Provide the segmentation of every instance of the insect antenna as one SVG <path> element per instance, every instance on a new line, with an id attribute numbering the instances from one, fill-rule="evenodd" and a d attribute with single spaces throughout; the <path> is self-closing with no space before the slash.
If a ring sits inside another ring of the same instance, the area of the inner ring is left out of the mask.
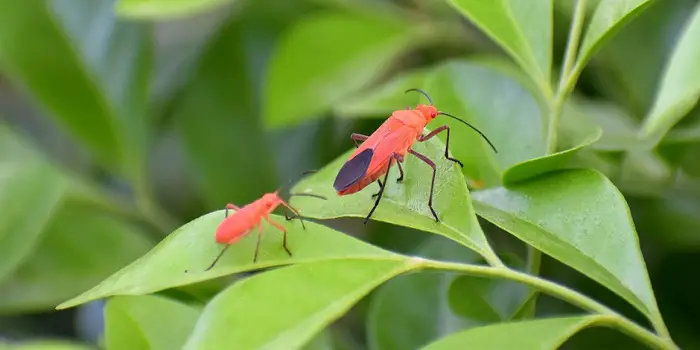
<path id="1" fill-rule="evenodd" d="M 303 228 L 305 229 L 304 221 L 298 210 L 292 207 L 285 202 L 282 203 L 292 212 L 293 216 L 288 215 L 287 211 L 285 209 L 285 217 L 287 221 L 292 220 L 295 218 L 299 218 Z M 325 200 L 328 198 L 322 196 L 308 193 L 290 193 L 288 197 L 290 199 L 294 196 L 302 196 L 313 197 Z M 299 179 L 304 176 L 309 174 L 316 173 L 318 170 L 307 170 L 302 173 L 296 178 L 291 180 L 283 187 L 291 185 L 294 181 Z"/>
<path id="2" fill-rule="evenodd" d="M 498 153 L 498 152 L 495 147 L 487 137 L 479 130 L 478 129 L 467 122 L 457 117 L 447 113 L 443 112 L 439 112 L 438 114 L 447 116 L 459 121 L 463 123 L 471 128 L 480 134 L 489 144 L 494 151 L 494 152 Z"/>
<path id="3" fill-rule="evenodd" d="M 405 93 L 411 92 L 412 91 L 417 92 L 421 94 L 427 98 L 431 105 L 433 105 L 434 104 L 432 99 L 431 98 L 425 91 L 415 88 L 412 88 L 407 90 L 406 89 Z"/>
<path id="4" fill-rule="evenodd" d="M 306 193 L 290 193 L 289 197 L 291 198 L 293 196 L 304 196 L 313 197 L 325 200 L 327 200 L 327 198 L 326 197 L 314 194 Z"/>
<path id="5" fill-rule="evenodd" d="M 315 173 L 318 171 L 316 170 L 308 170 L 303 172 L 298 176 L 289 180 L 286 185 L 282 186 L 278 191 L 280 191 L 284 188 L 290 186 L 293 182 L 297 181 L 304 176 L 310 174 Z"/>
<path id="6" fill-rule="evenodd" d="M 293 212 L 294 216 L 288 216 L 285 210 L 285 217 L 288 221 L 297 218 L 299 219 L 302 225 L 303 229 L 305 229 L 304 221 L 303 220 L 301 215 L 298 210 L 292 207 L 290 206 L 292 205 L 287 205 L 289 209 Z M 314 194 L 306 193 L 290 193 L 289 198 L 293 197 L 294 196 L 302 196 L 318 198 L 323 200 L 327 200 L 327 198 L 326 197 Z"/>

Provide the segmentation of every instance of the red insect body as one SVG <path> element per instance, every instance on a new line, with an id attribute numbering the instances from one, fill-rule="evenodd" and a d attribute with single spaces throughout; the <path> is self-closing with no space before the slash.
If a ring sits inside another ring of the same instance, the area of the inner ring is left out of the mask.
<path id="1" fill-rule="evenodd" d="M 388 162 L 393 160 L 392 153 L 399 161 L 403 162 L 405 155 L 416 140 L 421 136 L 425 126 L 437 116 L 438 111 L 433 105 L 419 105 L 413 110 L 397 110 L 368 138 L 357 148 L 348 159 L 352 159 L 365 150 L 372 149 L 373 153 L 370 163 L 363 177 L 348 187 L 336 189 L 336 193 L 341 196 L 355 193 L 377 180 L 388 171 Z"/>
<path id="2" fill-rule="evenodd" d="M 269 219 L 269 214 L 273 211 L 280 205 L 284 205 L 289 208 L 289 205 L 280 198 L 277 192 L 265 194 L 263 197 L 241 208 L 239 208 L 231 204 L 227 205 L 227 209 L 233 209 L 237 211 L 234 214 L 228 215 L 218 227 L 215 234 L 216 242 L 223 244 L 233 244 L 242 238 L 256 228 L 262 230 L 261 222 L 264 219 L 284 232 L 285 230 L 283 226 Z"/>
<path id="3" fill-rule="evenodd" d="M 206 270 L 211 269 L 216 263 L 230 245 L 238 241 L 257 228 L 258 236 L 253 261 L 256 263 L 262 234 L 262 223 L 263 219 L 283 233 L 283 247 L 290 257 L 292 254 L 287 245 L 287 231 L 283 225 L 270 219 L 269 216 L 278 206 L 282 205 L 292 211 L 294 215 L 290 217 L 285 213 L 286 220 L 291 220 L 298 217 L 304 227 L 299 211 L 293 208 L 278 195 L 279 190 L 274 192 L 265 194 L 259 199 L 240 208 L 232 204 L 227 204 L 225 218 L 219 225 L 215 233 L 215 239 L 217 243 L 226 245 L 213 262 Z M 316 195 L 304 193 L 290 194 L 290 196 L 307 196 L 325 199 L 324 197 Z M 231 215 L 227 215 L 230 209 L 237 210 Z"/>
<path id="4" fill-rule="evenodd" d="M 366 224 L 378 205 L 387 184 L 388 171 L 395 162 L 401 172 L 397 182 L 401 182 L 404 176 L 403 170 L 401 166 L 407 153 L 411 153 L 432 168 L 433 173 L 428 205 L 436 221 L 440 221 L 432 206 L 432 202 L 436 173 L 435 163 L 427 157 L 411 149 L 415 141 L 424 142 L 443 131 L 447 131 L 445 154 L 445 158 L 463 166 L 461 162 L 448 155 L 450 129 L 448 125 L 440 126 L 427 135 L 423 135 L 424 127 L 438 115 L 445 115 L 460 121 L 476 131 L 495 149 L 489 140 L 477 129 L 461 119 L 444 112 L 440 112 L 434 107 L 430 98 L 425 92 L 417 89 L 410 89 L 405 92 L 416 91 L 424 95 L 432 103 L 428 105 L 419 104 L 415 109 L 400 110 L 396 111 L 374 132 L 369 136 L 353 134 L 352 138 L 357 148 L 339 171 L 334 182 L 334 188 L 339 196 L 352 194 L 360 191 L 373 182 L 377 181 L 380 187 L 380 191 L 372 196 L 377 198 L 373 208 L 365 219 Z M 384 176 L 383 183 L 379 179 Z"/>

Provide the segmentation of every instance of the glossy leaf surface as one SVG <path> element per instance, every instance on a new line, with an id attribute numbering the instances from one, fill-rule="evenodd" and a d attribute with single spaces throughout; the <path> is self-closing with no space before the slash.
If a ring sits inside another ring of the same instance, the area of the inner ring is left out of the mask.
<path id="1" fill-rule="evenodd" d="M 428 205 L 432 175 L 432 170 L 426 163 L 408 153 L 403 164 L 405 177 L 402 183 L 397 183 L 398 169 L 394 165 L 390 170 L 389 182 L 379 205 L 373 215 L 372 219 L 439 234 L 456 241 L 478 252 L 492 262 L 498 260 L 490 248 L 474 214 L 466 183 L 458 165 L 444 158 L 444 145 L 438 138 L 434 137 L 425 142 L 416 142 L 411 148 L 436 162 L 437 173 L 434 192 L 433 207 L 438 214 L 439 223 L 433 218 Z M 293 206 L 300 208 L 302 215 L 319 219 L 328 219 L 342 217 L 366 217 L 375 201 L 371 196 L 378 190 L 379 185 L 371 184 L 360 191 L 350 195 L 338 196 L 332 186 L 337 173 L 353 151 L 350 150 L 333 161 L 318 172 L 302 180 L 292 188 L 292 192 L 309 193 L 325 196 L 329 200 L 323 201 L 306 197 L 294 197 L 291 202 Z M 430 131 L 426 127 L 425 134 Z"/>
<path id="2" fill-rule="evenodd" d="M 208 271 L 204 271 L 223 248 L 214 241 L 215 230 L 224 217 L 224 211 L 220 210 L 200 217 L 181 227 L 172 233 L 149 252 L 84 293 L 60 305 L 59 309 L 114 295 L 139 295 L 208 280 L 231 274 L 265 267 L 317 260 L 360 257 L 378 257 L 393 256 L 393 254 L 372 246 L 333 230 L 311 222 L 305 222 L 307 230 L 303 230 L 299 221 L 285 222 L 284 217 L 273 215 L 269 218 L 283 224 L 288 230 L 289 247 L 294 255 L 291 259 L 282 248 L 282 235 L 280 231 L 266 223 L 257 264 L 252 264 L 256 235 L 249 235 L 230 247 L 215 267 Z"/>
<path id="3" fill-rule="evenodd" d="M 312 262 L 282 268 L 245 279 L 224 290 L 207 305 L 184 349 L 191 350 L 219 349 L 235 344 L 237 349 L 284 348 L 298 348 L 307 343 L 328 324 L 341 316 L 360 299 L 371 291 L 378 285 L 410 268 L 408 261 L 372 259 L 344 259 L 340 260 Z M 245 326 L 252 323 L 258 325 L 253 332 Z"/>
<path id="4" fill-rule="evenodd" d="M 566 170 L 548 174 L 509 188 L 488 189 L 474 194 L 476 211 L 483 217 L 541 251 L 585 274 L 620 295 L 652 319 L 659 320 L 659 313 L 639 245 L 638 238 L 625 199 L 615 186 L 601 174 L 592 170 Z"/>

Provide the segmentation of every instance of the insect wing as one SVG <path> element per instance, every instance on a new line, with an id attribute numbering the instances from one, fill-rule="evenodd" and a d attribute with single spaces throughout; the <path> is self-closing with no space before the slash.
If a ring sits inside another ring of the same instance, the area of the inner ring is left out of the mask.
<path id="1" fill-rule="evenodd" d="M 374 148 L 374 157 L 369 169 L 367 170 L 371 173 L 379 170 L 379 167 L 386 166 L 386 162 L 393 154 L 404 155 L 415 140 L 415 133 L 412 128 L 402 125 L 397 125 L 392 128 L 392 132 L 386 135 Z"/>
<path id="2" fill-rule="evenodd" d="M 354 157 L 347 161 L 339 171 L 334 182 L 334 187 L 336 191 L 341 191 L 348 188 L 363 177 L 364 177 L 371 162 L 374 152 L 374 150 L 370 148 L 366 148 Z"/>

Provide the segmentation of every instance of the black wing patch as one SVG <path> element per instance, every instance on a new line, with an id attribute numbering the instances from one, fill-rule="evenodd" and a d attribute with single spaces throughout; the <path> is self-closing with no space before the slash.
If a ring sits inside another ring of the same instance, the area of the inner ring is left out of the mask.
<path id="1" fill-rule="evenodd" d="M 341 191 L 348 188 L 365 175 L 373 156 L 373 149 L 368 148 L 364 150 L 348 161 L 347 161 L 339 171 L 334 182 L 334 187 L 336 191 Z"/>

